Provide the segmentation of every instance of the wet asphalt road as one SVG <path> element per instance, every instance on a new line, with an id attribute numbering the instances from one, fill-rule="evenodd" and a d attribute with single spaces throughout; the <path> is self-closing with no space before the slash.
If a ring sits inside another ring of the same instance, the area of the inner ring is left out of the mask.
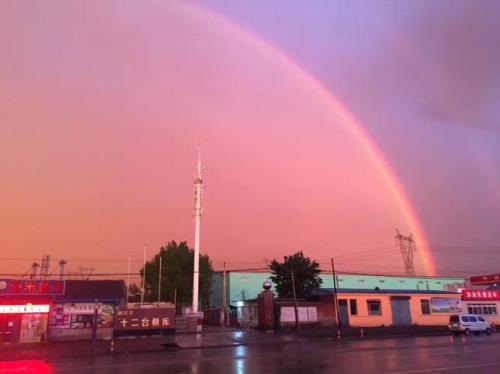
<path id="1" fill-rule="evenodd" d="M 270 345 L 269 344 L 220 348 L 191 349 L 157 353 L 107 356 L 82 359 L 61 360 L 49 363 L 55 373 L 112 373 L 116 374 L 141 373 L 310 373 L 483 373 L 500 373 L 500 334 L 491 336 L 454 337 L 450 336 L 352 341 L 340 343 L 334 340 Z"/>

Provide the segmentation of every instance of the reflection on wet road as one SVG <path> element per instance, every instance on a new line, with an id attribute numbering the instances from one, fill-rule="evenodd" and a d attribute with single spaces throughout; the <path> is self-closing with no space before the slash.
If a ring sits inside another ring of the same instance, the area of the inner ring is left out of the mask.
<path id="1" fill-rule="evenodd" d="M 500 357 L 498 353 L 500 346 L 500 334 L 496 336 L 453 337 L 449 336 L 421 338 L 370 340 L 338 342 L 334 340 L 281 344 L 268 344 L 219 348 L 191 349 L 160 353 L 103 356 L 84 359 L 67 359 L 49 363 L 54 372 L 67 373 L 228 373 L 318 373 L 322 372 L 349 373 L 391 373 L 395 374 L 440 373 L 500 373 Z"/>

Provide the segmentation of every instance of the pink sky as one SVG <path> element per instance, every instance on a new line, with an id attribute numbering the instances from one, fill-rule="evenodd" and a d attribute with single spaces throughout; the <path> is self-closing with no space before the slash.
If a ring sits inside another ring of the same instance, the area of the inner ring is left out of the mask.
<path id="1" fill-rule="evenodd" d="M 141 260 L 143 245 L 152 252 L 170 240 L 193 242 L 193 169 L 199 137 L 202 141 L 205 182 L 202 251 L 219 261 L 253 263 L 299 250 L 314 258 L 324 259 L 383 246 L 393 246 L 394 227 L 409 232 L 410 225 L 387 182 L 349 126 L 316 89 L 242 36 L 228 32 L 228 26 L 192 7 L 173 3 L 151 2 L 139 5 L 119 2 L 93 3 L 58 1 L 45 3 L 21 3 L 13 1 L 0 5 L 0 103 L 0 156 L 3 161 L 0 167 L 0 249 L 2 258 L 39 259 L 43 253 L 69 260 L 69 269 L 93 265 L 97 272 L 126 271 L 126 263 L 98 262 L 102 259 Z M 385 266 L 378 270 L 394 272 L 403 266 L 396 250 L 390 257 L 374 259 L 374 263 Z M 0 261 L 1 272 L 22 272 L 28 269 L 30 261 Z M 378 271 L 372 264 L 364 269 Z"/>

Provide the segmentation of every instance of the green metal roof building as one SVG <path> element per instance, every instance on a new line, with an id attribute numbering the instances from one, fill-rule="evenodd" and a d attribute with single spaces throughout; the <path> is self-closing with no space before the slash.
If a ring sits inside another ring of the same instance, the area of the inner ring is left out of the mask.
<path id="1" fill-rule="evenodd" d="M 338 287 L 345 289 L 373 290 L 377 287 L 381 290 L 388 289 L 386 290 L 440 291 L 456 291 L 457 287 L 463 287 L 466 279 L 457 277 L 412 277 L 381 275 L 343 274 L 337 274 L 339 282 Z M 237 306 L 239 301 L 254 299 L 263 290 L 262 285 L 264 281 L 270 279 L 271 273 L 265 272 L 250 272 L 228 271 L 225 273 L 226 283 L 226 305 Z M 210 307 L 220 307 L 224 306 L 224 273 L 222 271 L 213 273 L 213 281 L 212 292 L 210 296 Z M 323 282 L 321 288 L 333 288 L 333 280 L 332 273 L 323 272 L 320 276 Z"/>

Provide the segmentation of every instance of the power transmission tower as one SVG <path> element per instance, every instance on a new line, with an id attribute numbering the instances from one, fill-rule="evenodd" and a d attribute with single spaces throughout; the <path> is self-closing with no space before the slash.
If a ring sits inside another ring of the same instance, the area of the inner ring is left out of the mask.
<path id="1" fill-rule="evenodd" d="M 40 273 L 40 279 L 47 279 L 49 275 L 50 260 L 50 256 L 48 255 L 43 255 L 41 264 Z"/>
<path id="2" fill-rule="evenodd" d="M 404 265 L 404 274 L 407 276 L 414 276 L 415 274 L 413 258 L 414 253 L 416 249 L 415 246 L 415 242 L 411 234 L 405 236 L 400 233 L 398 229 L 396 229 L 396 234 L 395 238 L 396 242 L 396 245 L 400 248 L 403 259 Z"/>

